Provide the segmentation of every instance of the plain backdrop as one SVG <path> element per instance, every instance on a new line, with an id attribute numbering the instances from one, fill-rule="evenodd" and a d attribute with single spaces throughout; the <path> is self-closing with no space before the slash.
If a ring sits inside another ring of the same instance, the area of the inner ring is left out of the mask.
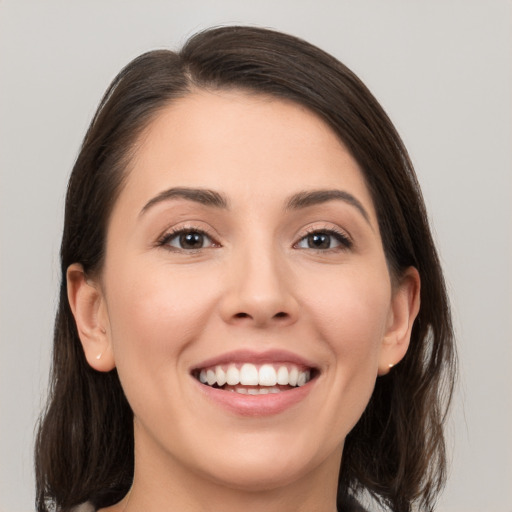
<path id="1" fill-rule="evenodd" d="M 503 0 L 320 0 L 112 1 L 0 0 L 0 245 L 0 512 L 28 512 L 34 509 L 32 457 L 34 425 L 45 396 L 58 284 L 58 256 L 66 181 L 91 116 L 109 82 L 128 61 L 144 51 L 159 47 L 178 48 L 191 33 L 212 25 L 239 23 L 272 27 L 304 38 L 337 56 L 363 79 L 390 114 L 411 153 L 423 190 L 448 281 L 457 331 L 461 373 L 449 430 L 452 461 L 449 483 L 437 511 L 442 512 L 512 512 L 512 503 L 512 113 L 512 2 Z"/>

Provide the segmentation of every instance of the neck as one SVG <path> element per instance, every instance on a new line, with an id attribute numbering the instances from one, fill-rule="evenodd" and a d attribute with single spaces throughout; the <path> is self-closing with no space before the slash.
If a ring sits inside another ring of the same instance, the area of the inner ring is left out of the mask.
<path id="1" fill-rule="evenodd" d="M 146 512 L 200 512 L 221 510 L 225 512 L 295 512 L 336 512 L 337 482 L 341 456 L 341 449 L 335 454 L 314 467 L 290 477 L 287 481 L 266 484 L 262 486 L 249 484 L 235 487 L 226 482 L 216 480 L 210 476 L 194 471 L 169 457 L 163 459 L 146 445 L 141 446 L 136 443 L 136 452 L 134 481 L 129 494 L 118 505 L 105 510 L 105 512 L 136 512 L 142 510 Z"/>

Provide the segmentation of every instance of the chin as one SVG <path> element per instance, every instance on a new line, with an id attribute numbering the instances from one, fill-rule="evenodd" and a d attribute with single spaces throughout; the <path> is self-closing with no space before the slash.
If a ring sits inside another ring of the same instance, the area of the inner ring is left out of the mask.
<path id="1" fill-rule="evenodd" d="M 328 464 L 337 472 L 341 458 L 342 447 L 320 446 L 312 445 L 304 447 L 304 439 L 293 439 L 289 432 L 285 435 L 258 435 L 239 438 L 236 444 L 225 445 L 221 453 L 210 452 L 201 458 L 201 472 L 210 480 L 225 487 L 252 492 L 271 491 L 299 481 L 323 464 Z"/>
<path id="2" fill-rule="evenodd" d="M 275 456 L 264 460 L 252 460 L 235 463 L 228 462 L 217 466 L 214 473 L 210 473 L 210 479 L 216 483 L 231 488 L 251 492 L 271 491 L 285 486 L 299 480 L 308 473 L 308 465 L 304 465 L 304 461 L 293 460 L 284 462 L 275 459 L 279 458 Z"/>

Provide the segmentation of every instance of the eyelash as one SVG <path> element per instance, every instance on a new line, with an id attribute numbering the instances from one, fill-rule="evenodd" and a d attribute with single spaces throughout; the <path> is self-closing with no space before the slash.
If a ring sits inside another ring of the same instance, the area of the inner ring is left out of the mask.
<path id="1" fill-rule="evenodd" d="M 335 239 L 340 245 L 340 247 L 331 247 L 323 249 L 308 247 L 308 249 L 319 252 L 336 251 L 342 251 L 350 249 L 353 247 L 353 242 L 346 233 L 342 232 L 331 227 L 329 228 L 320 229 L 316 228 L 312 228 L 306 232 L 294 246 L 295 248 L 300 243 L 304 241 L 309 237 L 313 235 L 326 235 Z"/>
<path id="2" fill-rule="evenodd" d="M 196 227 L 190 226 L 177 228 L 165 233 L 157 242 L 157 246 L 165 248 L 170 251 L 178 251 L 195 252 L 212 247 L 221 247 L 205 230 Z M 208 247 L 192 248 L 188 249 L 181 247 L 175 247 L 169 244 L 172 240 L 182 235 L 186 235 L 187 234 L 196 234 L 206 238 L 211 241 L 211 245 Z"/>
<path id="3" fill-rule="evenodd" d="M 221 246 L 205 230 L 191 226 L 174 229 L 165 233 L 157 242 L 157 246 L 166 248 L 167 250 L 174 251 L 196 252 L 205 249 L 219 247 Z M 334 238 L 340 245 L 340 247 L 317 248 L 311 247 L 307 247 L 307 249 L 319 252 L 350 250 L 353 246 L 353 241 L 344 233 L 335 229 L 331 228 L 320 229 L 316 228 L 311 228 L 292 246 L 297 249 L 301 242 L 306 241 L 311 235 L 325 235 Z M 174 239 L 185 234 L 197 234 L 210 240 L 211 244 L 207 247 L 191 248 L 187 249 L 182 247 L 175 247 L 169 244 Z"/>

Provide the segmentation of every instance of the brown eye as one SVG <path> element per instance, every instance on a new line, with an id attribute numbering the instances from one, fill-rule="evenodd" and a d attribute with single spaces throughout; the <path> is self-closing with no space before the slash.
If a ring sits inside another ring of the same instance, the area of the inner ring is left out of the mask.
<path id="1" fill-rule="evenodd" d="M 213 243 L 210 237 L 201 231 L 193 230 L 182 230 L 184 231 L 177 232 L 167 236 L 164 244 L 177 249 L 186 250 L 196 250 L 211 247 Z"/>
<path id="2" fill-rule="evenodd" d="M 331 236 L 327 234 L 323 233 L 314 233 L 306 237 L 308 247 L 314 249 L 329 249 L 331 246 Z"/>
<path id="3" fill-rule="evenodd" d="M 204 241 L 204 236 L 200 233 L 194 232 L 180 235 L 179 237 L 180 247 L 187 249 L 195 249 L 203 247 Z"/>
<path id="4" fill-rule="evenodd" d="M 297 248 L 304 249 L 324 250 L 349 248 L 352 246 L 352 242 L 347 237 L 340 233 L 333 231 L 316 231 L 311 233 L 310 233 L 301 239 L 296 245 Z"/>

